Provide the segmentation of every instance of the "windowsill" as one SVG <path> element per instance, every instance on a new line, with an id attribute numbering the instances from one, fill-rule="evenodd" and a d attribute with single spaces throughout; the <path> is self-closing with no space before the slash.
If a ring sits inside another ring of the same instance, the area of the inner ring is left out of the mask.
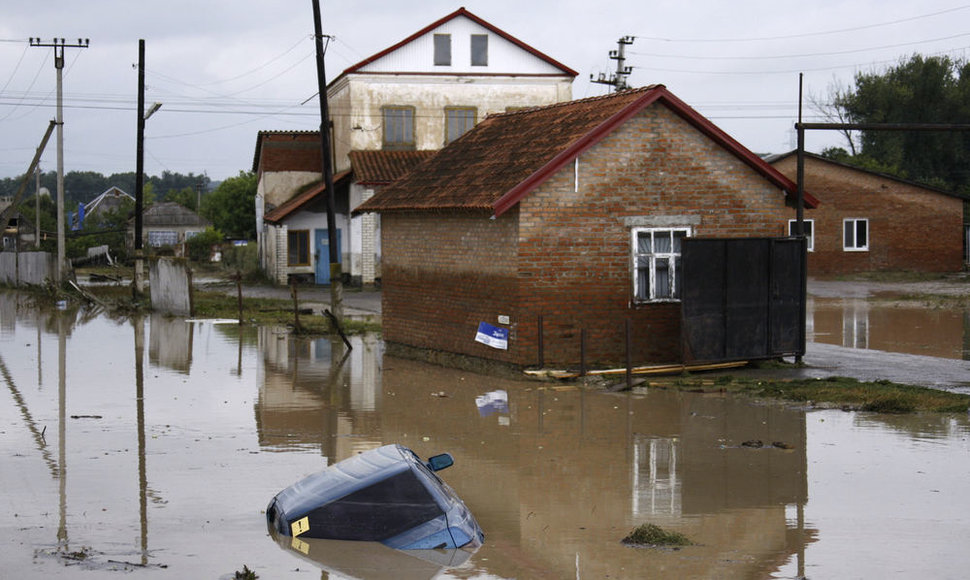
<path id="1" fill-rule="evenodd" d="M 870 250 L 867 248 L 843 248 L 843 252 L 856 253 L 867 252 Z"/>

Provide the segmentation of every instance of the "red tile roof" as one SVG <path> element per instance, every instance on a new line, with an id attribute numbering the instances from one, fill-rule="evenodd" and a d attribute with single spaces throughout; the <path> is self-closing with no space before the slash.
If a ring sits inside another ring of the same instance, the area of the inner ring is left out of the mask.
<path id="1" fill-rule="evenodd" d="M 475 210 L 490 211 L 498 217 L 581 153 L 594 145 L 644 108 L 655 103 L 663 104 L 751 167 L 779 188 L 794 196 L 797 185 L 676 97 L 661 84 L 647 87 L 581 100 L 489 116 L 471 131 L 446 147 L 416 170 L 390 185 L 356 209 L 355 213 L 371 211 L 432 210 Z M 815 200 L 806 194 L 806 206 L 814 208 Z"/>
<path id="2" fill-rule="evenodd" d="M 291 198 L 277 207 L 264 214 L 263 221 L 270 223 L 278 223 L 290 215 L 306 206 L 308 204 L 325 194 L 326 190 L 325 185 L 322 180 L 301 193 Z M 334 175 L 333 180 L 335 188 L 350 177 L 351 171 L 348 170 Z"/>
<path id="3" fill-rule="evenodd" d="M 350 151 L 349 156 L 356 181 L 363 185 L 386 185 L 403 176 L 415 166 L 435 155 L 436 151 L 389 151 L 377 150 L 375 151 Z"/>

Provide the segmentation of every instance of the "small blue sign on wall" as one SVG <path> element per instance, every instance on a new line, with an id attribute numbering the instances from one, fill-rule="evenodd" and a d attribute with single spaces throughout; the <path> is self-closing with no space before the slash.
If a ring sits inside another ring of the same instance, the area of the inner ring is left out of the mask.
<path id="1" fill-rule="evenodd" d="M 476 336 L 475 341 L 482 343 L 497 349 L 508 350 L 508 340 L 509 330 L 505 328 L 497 327 L 484 322 L 480 322 Z"/>

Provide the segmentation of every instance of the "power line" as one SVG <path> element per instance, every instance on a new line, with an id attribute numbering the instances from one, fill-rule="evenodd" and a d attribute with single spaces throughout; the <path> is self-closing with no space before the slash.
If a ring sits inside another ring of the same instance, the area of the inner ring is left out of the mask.
<path id="1" fill-rule="evenodd" d="M 933 17 L 945 14 L 968 9 L 970 5 L 965 5 L 928 14 L 920 15 L 908 18 L 860 26 L 824 31 L 795 34 L 787 34 L 779 36 L 736 38 L 692 38 L 678 39 L 661 37 L 637 36 L 635 38 L 647 40 L 670 42 L 700 43 L 753 42 L 785 40 L 817 36 L 824 36 L 897 25 L 900 24 Z"/>
<path id="2" fill-rule="evenodd" d="M 657 58 L 670 58 L 690 60 L 771 60 L 820 57 L 825 56 L 837 56 L 856 53 L 889 49 L 950 40 L 970 36 L 970 33 L 962 33 L 950 36 L 896 44 L 837 51 L 802 54 L 780 55 L 750 56 L 728 56 L 712 55 L 696 56 L 633 52 L 632 54 Z"/>

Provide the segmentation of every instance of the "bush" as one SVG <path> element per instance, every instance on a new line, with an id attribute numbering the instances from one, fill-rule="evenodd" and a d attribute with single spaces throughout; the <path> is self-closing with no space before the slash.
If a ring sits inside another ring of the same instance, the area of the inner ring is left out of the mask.
<path id="1" fill-rule="evenodd" d="M 186 242 L 186 249 L 188 257 L 192 260 L 199 262 L 203 261 L 208 262 L 210 258 L 211 250 L 212 246 L 220 244 L 223 240 L 223 234 L 210 226 L 204 231 L 189 238 Z"/>
<path id="2" fill-rule="evenodd" d="M 252 242 L 244 246 L 224 246 L 222 252 L 222 261 L 224 266 L 228 269 L 239 271 L 246 275 L 258 270 L 258 257 L 256 244 Z"/>

